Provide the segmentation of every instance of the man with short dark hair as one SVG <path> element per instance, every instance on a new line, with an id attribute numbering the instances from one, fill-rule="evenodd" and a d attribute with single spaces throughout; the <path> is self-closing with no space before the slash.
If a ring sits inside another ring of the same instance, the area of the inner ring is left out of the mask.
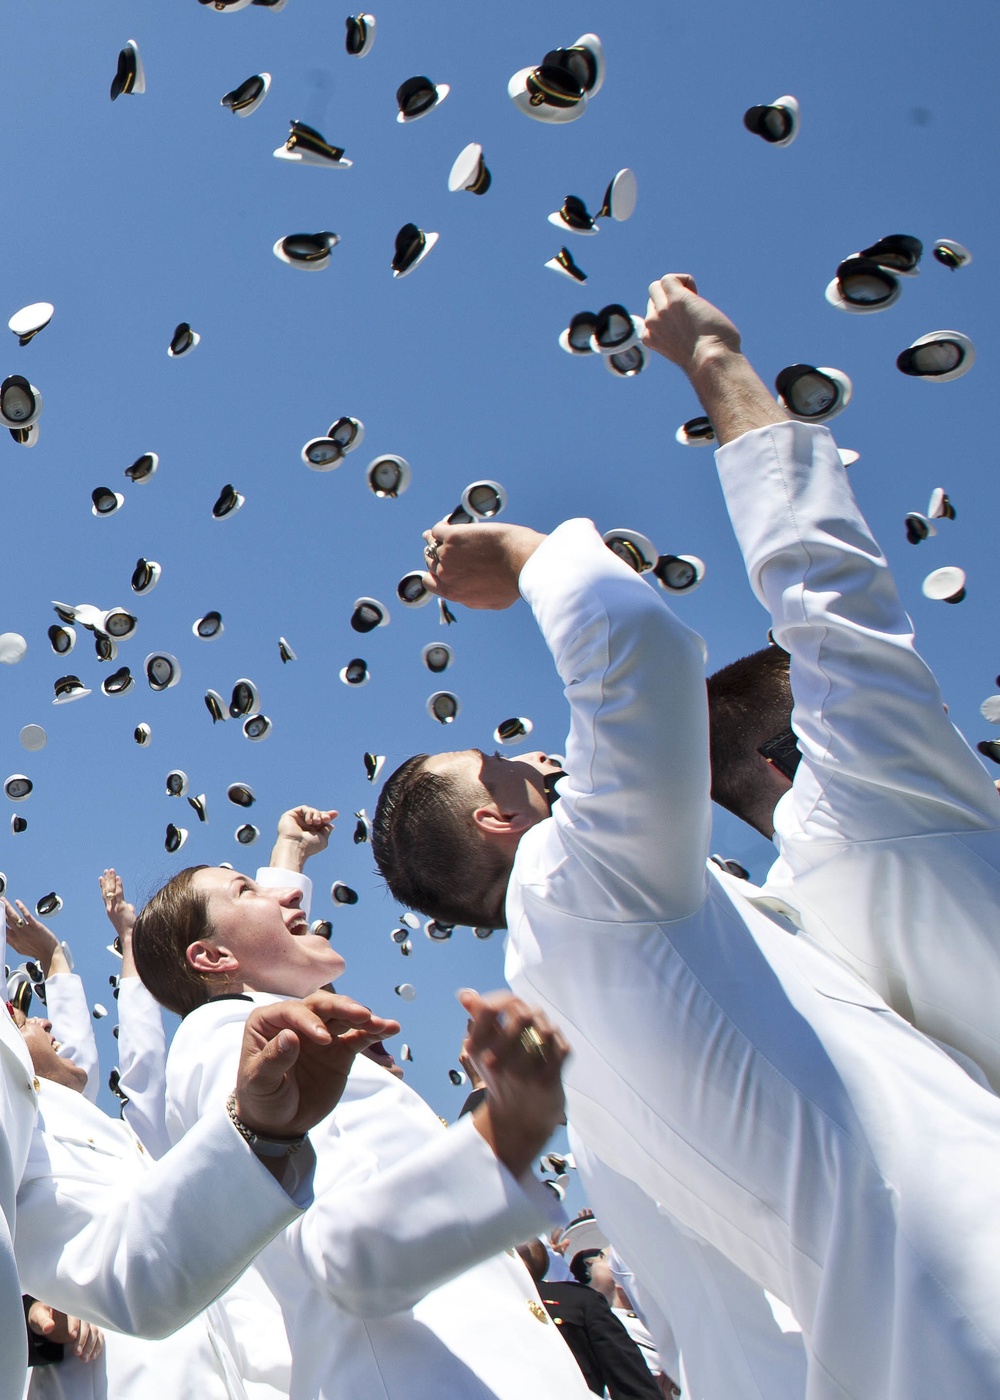
<path id="1" fill-rule="evenodd" d="M 734 355 L 695 384 L 721 444 L 715 457 L 727 505 L 755 595 L 770 613 L 776 646 L 734 663 L 709 679 L 714 798 L 774 840 L 780 853 L 763 889 L 794 907 L 802 928 L 842 960 L 917 1028 L 973 1059 L 1000 1092 L 1000 803 L 984 766 L 949 719 L 934 675 L 915 649 L 913 631 L 887 564 L 859 509 L 832 436 L 825 427 L 784 421 L 771 396 L 742 356 Z M 648 343 L 691 375 L 691 342 L 737 335 L 726 317 L 681 280 L 668 278 L 657 285 L 647 321 Z"/>
<path id="2" fill-rule="evenodd" d="M 565 1074 L 570 1129 L 600 1161 L 792 1308 L 807 1337 L 810 1400 L 899 1400 L 934 1391 L 987 1395 L 1000 1388 L 1000 1224 L 993 1203 L 1000 1173 L 1000 1105 L 831 956 L 801 938 L 780 908 L 706 862 L 711 821 L 704 646 L 648 585 L 606 548 L 591 522 L 575 519 L 545 537 L 519 526 L 438 524 L 427 534 L 428 589 L 473 607 L 506 608 L 522 594 L 532 608 L 564 683 L 572 714 L 564 768 L 541 753 L 510 761 L 474 749 L 420 760 L 389 779 L 374 820 L 374 854 L 398 899 L 417 888 L 424 913 L 439 918 L 453 887 L 468 883 L 473 922 L 508 926 L 507 980 L 562 1025 L 575 1046 Z M 395 819 L 409 804 L 408 786 L 427 771 L 447 781 L 449 813 L 438 828 L 435 801 L 421 794 L 418 824 L 447 834 L 449 861 L 431 884 L 408 864 Z M 691 344 L 695 386 L 745 363 L 732 329 Z M 718 414 L 738 422 L 743 399 L 740 375 Z M 486 856 L 466 882 L 466 854 Z M 638 1038 L 649 1050 L 638 1067 L 631 1048 Z M 602 1197 L 584 1182 L 599 1215 Z"/>

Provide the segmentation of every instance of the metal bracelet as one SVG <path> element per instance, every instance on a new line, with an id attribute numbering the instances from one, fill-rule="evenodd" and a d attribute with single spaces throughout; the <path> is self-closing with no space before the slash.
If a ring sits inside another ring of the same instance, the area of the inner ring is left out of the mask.
<path id="1" fill-rule="evenodd" d="M 257 1156 L 268 1158 L 279 1158 L 295 1155 L 307 1141 L 307 1135 L 284 1139 L 262 1136 L 247 1126 L 238 1116 L 236 1110 L 236 1091 L 232 1090 L 226 1101 L 227 1114 L 237 1131 Z"/>

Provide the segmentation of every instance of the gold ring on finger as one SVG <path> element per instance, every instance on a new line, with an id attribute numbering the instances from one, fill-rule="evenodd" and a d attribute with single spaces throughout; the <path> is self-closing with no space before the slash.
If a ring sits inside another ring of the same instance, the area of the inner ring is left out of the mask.
<path id="1" fill-rule="evenodd" d="M 548 1059 L 547 1049 L 539 1033 L 535 1027 L 529 1025 L 520 1032 L 520 1042 L 526 1053 L 539 1059 L 544 1062 Z"/>

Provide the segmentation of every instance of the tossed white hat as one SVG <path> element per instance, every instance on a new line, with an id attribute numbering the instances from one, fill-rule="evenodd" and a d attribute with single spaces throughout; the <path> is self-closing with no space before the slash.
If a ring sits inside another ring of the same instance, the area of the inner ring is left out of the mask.
<path id="1" fill-rule="evenodd" d="M 172 797 L 182 797 L 187 793 L 189 785 L 188 775 L 182 770 L 176 769 L 168 772 L 165 782 L 166 795 Z"/>
<path id="2" fill-rule="evenodd" d="M 644 346 L 638 342 L 624 350 L 602 356 L 606 369 L 616 377 L 627 379 L 635 378 L 645 367 L 648 360 Z"/>
<path id="3" fill-rule="evenodd" d="M 595 218 L 609 218 L 619 222 L 627 221 L 632 215 L 636 207 L 638 190 L 637 181 L 634 171 L 626 167 L 616 173 L 607 186 L 601 206 Z"/>
<path id="4" fill-rule="evenodd" d="M 43 400 L 39 390 L 23 376 L 15 374 L 6 377 L 0 385 L 0 423 L 9 428 L 20 430 L 34 425 L 40 416 L 43 408 Z"/>
<path id="5" fill-rule="evenodd" d="M 953 271 L 969 265 L 972 260 L 972 253 L 963 245 L 951 239 L 942 238 L 935 241 L 932 248 L 933 255 L 939 262 Z"/>
<path id="6" fill-rule="evenodd" d="M 272 730 L 272 723 L 269 717 L 261 713 L 256 713 L 244 719 L 243 728 L 244 736 L 251 741 L 260 741 L 267 738 Z"/>
<path id="7" fill-rule="evenodd" d="M 10 801 L 22 801 L 27 799 L 33 790 L 33 782 L 26 774 L 12 774 L 4 781 L 4 792 Z"/>
<path id="8" fill-rule="evenodd" d="M 151 727 L 148 723 L 142 722 L 134 728 L 133 734 L 133 738 L 136 744 L 141 747 L 146 747 L 151 743 L 152 735 Z"/>
<path id="9" fill-rule="evenodd" d="M 254 843 L 259 837 L 260 833 L 259 829 L 253 823 L 244 823 L 237 828 L 234 834 L 237 842 L 242 845 L 249 845 Z"/>
<path id="10" fill-rule="evenodd" d="M 364 658 L 354 658 L 345 665 L 339 672 L 339 679 L 345 684 L 352 687 L 360 687 L 366 685 L 370 679 L 370 673 Z"/>
<path id="11" fill-rule="evenodd" d="M 657 581 L 664 590 L 675 593 L 692 591 L 700 585 L 705 575 L 705 566 L 702 560 L 696 556 L 667 554 L 659 557 L 654 565 L 653 574 Z"/>
<path id="12" fill-rule="evenodd" d="M 300 456 L 304 464 L 314 471 L 327 472 L 335 469 L 340 466 L 344 459 L 344 451 L 340 444 L 330 437 L 311 438 L 302 448 Z"/>
<path id="13" fill-rule="evenodd" d="M 145 658 L 144 668 L 148 684 L 153 691 L 160 692 L 176 686 L 181 676 L 181 668 L 177 658 L 171 654 L 163 652 L 152 652 Z"/>
<path id="14" fill-rule="evenodd" d="M 91 494 L 92 502 L 92 515 L 99 517 L 114 515 L 124 505 L 124 496 L 108 487 L 101 486 L 93 490 Z"/>
<path id="15" fill-rule="evenodd" d="M 256 798 L 254 790 L 248 783 L 231 783 L 227 789 L 227 797 L 230 802 L 244 808 L 248 808 L 255 804 Z"/>
<path id="16" fill-rule="evenodd" d="M 251 76 L 221 98 L 220 104 L 227 108 L 236 116 L 247 117 L 258 108 L 268 93 L 271 81 L 271 73 L 263 72 Z"/>
<path id="17" fill-rule="evenodd" d="M 743 122 L 747 130 L 759 136 L 767 143 L 782 147 L 790 145 L 798 134 L 800 123 L 800 110 L 798 101 L 792 95 L 783 95 L 770 104 L 752 106 L 744 113 Z"/>
<path id="18" fill-rule="evenodd" d="M 591 350 L 604 355 L 619 355 L 638 343 L 645 327 L 642 317 L 630 314 L 622 304 L 613 303 L 604 307 L 596 314 L 594 331 L 591 337 Z"/>
<path id="19" fill-rule="evenodd" d="M 408 123 L 423 117 L 440 105 L 445 99 L 450 91 L 449 84 L 435 84 L 427 77 L 419 75 L 410 78 L 400 85 L 396 93 L 396 101 L 399 109 L 396 119 L 399 123 Z"/>
<path id="20" fill-rule="evenodd" d="M 950 499 L 943 488 L 937 487 L 932 491 L 929 501 L 927 515 L 930 519 L 947 519 L 954 520 L 956 516 L 956 511 Z"/>
<path id="21" fill-rule="evenodd" d="M 321 271 L 328 265 L 331 251 L 340 241 L 339 235 L 330 231 L 323 231 L 315 234 L 303 233 L 291 234 L 277 240 L 273 246 L 275 256 L 287 264 L 306 271 Z"/>
<path id="22" fill-rule="evenodd" d="M 150 480 L 157 470 L 159 465 L 159 459 L 158 454 L 151 452 L 141 454 L 130 466 L 125 469 L 124 474 L 135 484 L 142 484 Z"/>
<path id="23" fill-rule="evenodd" d="M 590 215 L 583 200 L 571 194 L 566 196 L 560 209 L 548 215 L 548 221 L 563 231 L 585 236 L 595 235 L 600 231 L 594 215 Z"/>
<path id="24" fill-rule="evenodd" d="M 937 534 L 935 527 L 929 518 L 918 512 L 910 512 L 905 517 L 904 523 L 907 541 L 915 545 Z"/>
<path id="25" fill-rule="evenodd" d="M 439 674 L 448 669 L 452 662 L 454 654 L 451 647 L 444 643 L 438 642 L 426 644 L 423 648 L 421 654 L 424 665 L 434 674 Z"/>
<path id="26" fill-rule="evenodd" d="M 131 578 L 131 588 L 138 595 L 144 595 L 152 591 L 161 577 L 162 570 L 159 563 L 141 557 L 137 562 Z"/>
<path id="27" fill-rule="evenodd" d="M 486 193 L 492 182 L 492 176 L 483 159 L 482 146 L 478 143 L 472 142 L 465 146 L 453 163 L 448 179 L 448 188 L 450 192 L 468 191 L 480 196 Z"/>
<path id="28" fill-rule="evenodd" d="M 700 446 L 712 444 L 716 441 L 714 430 L 710 420 L 707 416 L 701 415 L 687 421 L 678 428 L 675 434 L 675 439 L 679 444 L 687 446 Z"/>
<path id="29" fill-rule="evenodd" d="M 244 677 L 237 680 L 234 685 L 228 709 L 231 718 L 242 718 L 249 715 L 258 709 L 260 705 L 260 697 L 256 685 L 249 679 Z"/>
<path id="30" fill-rule="evenodd" d="M 775 380 L 778 402 L 795 418 L 801 421 L 823 423 L 839 415 L 849 403 L 852 395 L 851 379 L 842 371 L 830 367 L 795 364 L 781 370 Z"/>
<path id="31" fill-rule="evenodd" d="M 331 886 L 331 897 L 334 903 L 343 906 L 354 905 L 358 903 L 358 895 L 352 888 L 343 882 L 337 881 Z"/>
<path id="32" fill-rule="evenodd" d="M 54 683 L 54 693 L 53 704 L 62 704 L 77 700 L 92 693 L 90 689 L 84 687 L 79 678 L 74 675 L 68 674 L 57 679 Z"/>
<path id="33" fill-rule="evenodd" d="M 922 592 L 928 599 L 955 604 L 960 602 L 966 597 L 966 575 L 964 570 L 957 566 L 943 566 L 928 574 L 922 584 Z"/>
<path id="34" fill-rule="evenodd" d="M 592 344 L 592 340 L 597 322 L 597 313 L 582 311 L 572 317 L 569 326 L 559 335 L 559 345 L 566 352 L 576 357 L 595 354 Z"/>
<path id="35" fill-rule="evenodd" d="M 836 276 L 828 285 L 825 292 L 826 300 L 838 309 L 854 314 L 871 314 L 889 309 L 900 299 L 902 289 L 898 277 L 891 271 L 870 260 L 856 255 L 843 261 L 838 267 Z"/>
<path id="36" fill-rule="evenodd" d="M 980 708 L 980 712 L 985 720 L 992 724 L 1000 724 L 1000 696 L 996 694 L 987 698 L 982 704 Z"/>
<path id="37" fill-rule="evenodd" d="M 172 822 L 166 826 L 164 845 L 165 850 L 169 853 L 176 853 L 185 843 L 189 834 L 187 829 L 175 826 Z"/>
<path id="38" fill-rule="evenodd" d="M 542 64 L 536 67 L 526 67 L 515 73 L 508 82 L 508 94 L 518 109 L 533 119 L 554 124 L 564 124 L 578 119 L 586 110 L 588 103 L 587 94 L 578 80 L 563 66 Z"/>
<path id="39" fill-rule="evenodd" d="M 345 159 L 343 148 L 335 147 L 315 128 L 303 122 L 293 119 L 290 124 L 290 131 L 285 143 L 272 152 L 275 158 L 298 164 L 334 169 L 347 169 L 353 167 L 353 161 Z"/>
<path id="40" fill-rule="evenodd" d="M 204 640 L 213 640 L 221 636 L 225 630 L 221 614 L 218 610 L 211 610 L 192 624 L 192 631 L 195 636 Z"/>
<path id="41" fill-rule="evenodd" d="M 279 656 L 283 664 L 298 660 L 297 656 L 285 637 L 279 637 L 278 645 L 279 649 Z"/>
<path id="42" fill-rule="evenodd" d="M 332 423 L 327 432 L 327 437 L 338 444 L 345 455 L 358 447 L 364 441 L 365 431 L 363 422 L 358 418 L 344 415 Z"/>
<path id="43" fill-rule="evenodd" d="M 637 573 L 645 573 L 653 568 L 658 558 L 658 552 L 650 539 L 639 532 L 622 527 L 607 531 L 602 537 L 604 542 L 608 548 Z"/>
<path id="44" fill-rule="evenodd" d="M 970 370 L 975 362 L 975 350 L 971 339 L 962 333 L 951 330 L 940 330 L 925 334 L 900 353 L 896 360 L 897 368 L 906 375 L 940 383 L 952 381 L 962 376 Z"/>
<path id="45" fill-rule="evenodd" d="M 438 232 L 426 232 L 411 222 L 401 227 L 396 236 L 391 268 L 393 277 L 398 279 L 406 276 L 416 268 L 426 257 L 438 240 L 439 236 Z"/>
<path id="46" fill-rule="evenodd" d="M 394 987 L 394 991 L 402 1000 L 410 1002 L 416 999 L 416 991 L 412 984 L 404 983 Z"/>
<path id="47" fill-rule="evenodd" d="M 390 616 L 387 608 L 376 599 L 369 597 L 362 597 L 355 600 L 350 621 L 351 629 L 363 634 L 388 625 Z"/>
<path id="48" fill-rule="evenodd" d="M 372 460 L 366 470 L 366 480 L 373 493 L 380 498 L 395 498 L 402 494 L 408 487 L 412 478 L 412 471 L 406 459 L 395 454 L 385 454 Z"/>
<path id="49" fill-rule="evenodd" d="M 410 608 L 417 608 L 425 606 L 430 600 L 432 595 L 423 583 L 423 573 L 419 569 L 405 574 L 397 586 L 397 596 L 403 605 Z"/>
<path id="50" fill-rule="evenodd" d="M 508 746 L 520 744 L 533 731 L 533 722 L 526 717 L 516 716 L 507 719 L 498 724 L 493 733 L 494 742 Z"/>
<path id="51" fill-rule="evenodd" d="M 346 22 L 345 48 L 349 56 L 364 57 L 371 51 L 376 35 L 376 17 L 369 13 L 362 13 L 356 16 L 348 16 Z"/>
<path id="52" fill-rule="evenodd" d="M 499 482 L 487 479 L 483 479 L 469 484 L 463 491 L 461 501 L 462 507 L 476 520 L 480 521 L 494 519 L 505 509 L 507 501 L 505 490 Z"/>
<path id="53" fill-rule="evenodd" d="M 127 694 L 134 690 L 135 682 L 128 666 L 122 666 L 102 682 L 102 692 L 109 697 Z"/>
<path id="54" fill-rule="evenodd" d="M 383 767 L 387 756 L 366 752 L 363 756 L 366 778 L 370 783 L 374 783 L 377 779 Z"/>
<path id="55" fill-rule="evenodd" d="M 19 736 L 22 747 L 29 752 L 37 752 L 44 748 L 47 742 L 47 734 L 44 728 L 37 724 L 31 723 L 22 727 Z"/>
<path id="56" fill-rule="evenodd" d="M 225 484 L 212 508 L 212 514 L 214 519 L 224 519 L 233 515 L 242 508 L 245 503 L 245 497 L 230 484 Z"/>
<path id="57" fill-rule="evenodd" d="M 137 629 L 138 621 L 135 615 L 120 607 L 115 607 L 100 613 L 96 623 L 96 629 L 117 641 L 125 640 L 132 636 Z"/>
<path id="58" fill-rule="evenodd" d="M 56 623 L 49 627 L 47 634 L 53 651 L 56 655 L 66 655 L 73 650 L 76 643 L 77 635 L 73 626 L 61 626 Z"/>
<path id="59" fill-rule="evenodd" d="M 39 424 L 36 422 L 26 427 L 8 429 L 10 435 L 14 442 L 22 446 L 29 448 L 36 446 L 39 438 Z"/>
<path id="60" fill-rule="evenodd" d="M 563 246 L 556 255 L 545 262 L 544 266 L 549 269 L 568 278 L 576 283 L 581 284 L 587 281 L 587 275 L 577 264 L 568 247 Z"/>
<path id="61" fill-rule="evenodd" d="M 54 890 L 36 900 L 35 910 L 36 916 L 40 918 L 52 917 L 60 912 L 64 906 L 63 900 Z"/>
<path id="62" fill-rule="evenodd" d="M 28 649 L 27 641 L 21 634 L 14 632 L 5 632 L 0 635 L 0 663 L 8 665 L 18 664 L 26 654 Z"/>
<path id="63" fill-rule="evenodd" d="M 14 313 L 8 321 L 8 327 L 17 337 L 21 346 L 27 345 L 36 335 L 48 325 L 54 313 L 54 306 L 47 302 L 38 302 L 25 307 Z"/>
<path id="64" fill-rule="evenodd" d="M 145 73 L 137 45 L 135 39 L 129 39 L 119 54 L 116 73 L 110 87 L 110 99 L 114 102 L 120 95 L 135 94 L 145 93 Z"/>
<path id="65" fill-rule="evenodd" d="M 213 689 L 208 689 L 204 696 L 204 702 L 212 719 L 213 725 L 219 722 L 223 722 L 229 717 L 228 710 L 221 694 Z"/>
<path id="66" fill-rule="evenodd" d="M 918 267 L 923 251 L 923 244 L 921 240 L 912 235 L 894 234 L 880 238 L 873 244 L 854 255 L 874 262 L 899 276 L 914 278 L 919 275 Z"/>
<path id="67" fill-rule="evenodd" d="M 458 699 L 453 693 L 445 691 L 439 691 L 431 694 L 426 703 L 427 712 L 434 719 L 442 724 L 449 724 L 456 719 L 461 707 Z"/>
<path id="68" fill-rule="evenodd" d="M 168 356 L 172 358 L 180 358 L 190 353 L 200 342 L 201 336 L 193 330 L 188 322 L 182 322 L 177 324 L 167 350 Z"/>

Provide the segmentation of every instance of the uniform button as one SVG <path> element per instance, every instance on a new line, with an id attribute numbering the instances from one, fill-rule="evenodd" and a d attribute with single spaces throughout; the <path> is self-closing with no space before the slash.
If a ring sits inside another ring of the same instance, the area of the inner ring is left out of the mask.
<path id="1" fill-rule="evenodd" d="M 528 1307 L 536 1319 L 546 1324 L 550 1321 L 549 1316 L 543 1305 L 534 1299 L 527 1300 Z"/>
<path id="2" fill-rule="evenodd" d="M 34 1077 L 32 1081 L 32 1087 L 36 1093 L 40 1091 L 40 1081 L 38 1077 Z"/>

